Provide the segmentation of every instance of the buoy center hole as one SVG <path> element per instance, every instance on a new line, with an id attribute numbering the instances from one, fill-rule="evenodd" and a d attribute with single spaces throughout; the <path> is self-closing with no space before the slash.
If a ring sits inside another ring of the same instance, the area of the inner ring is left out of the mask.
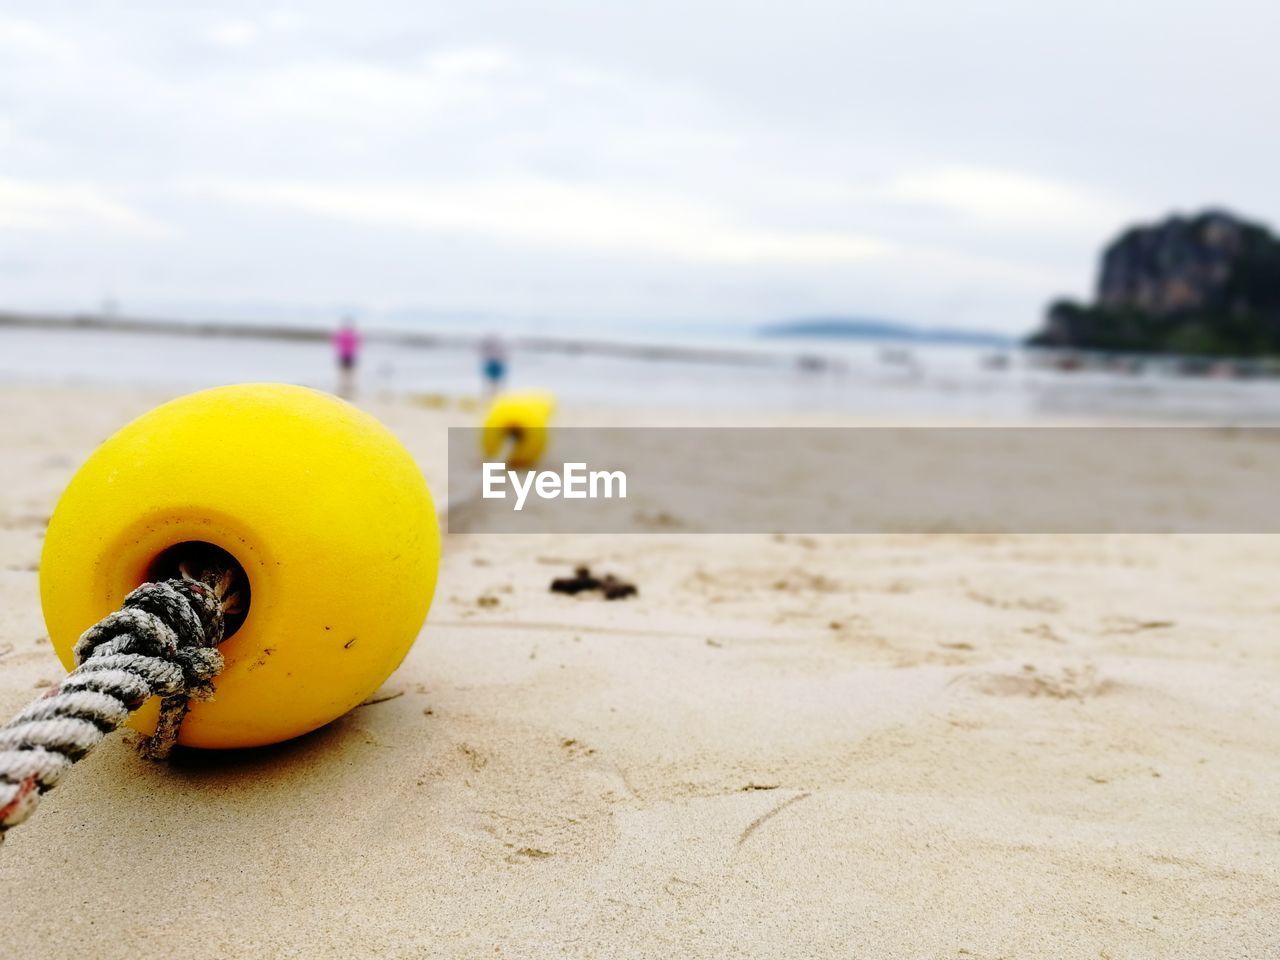
<path id="1" fill-rule="evenodd" d="M 223 590 L 224 606 L 224 640 L 235 634 L 245 621 L 250 607 L 251 593 L 250 581 L 243 567 L 231 553 L 216 545 L 202 541 L 185 541 L 166 548 L 153 559 L 147 570 L 147 581 L 157 582 L 184 576 L 202 581 L 212 586 L 226 583 Z"/>

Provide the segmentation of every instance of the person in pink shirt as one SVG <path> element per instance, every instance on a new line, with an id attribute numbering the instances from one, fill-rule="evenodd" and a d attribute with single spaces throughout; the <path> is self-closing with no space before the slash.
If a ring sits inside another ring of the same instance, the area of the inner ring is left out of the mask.
<path id="1" fill-rule="evenodd" d="M 354 385 L 354 375 L 361 346 L 361 337 L 353 318 L 346 316 L 332 338 L 333 347 L 339 370 L 340 381 L 339 394 L 350 395 Z"/>

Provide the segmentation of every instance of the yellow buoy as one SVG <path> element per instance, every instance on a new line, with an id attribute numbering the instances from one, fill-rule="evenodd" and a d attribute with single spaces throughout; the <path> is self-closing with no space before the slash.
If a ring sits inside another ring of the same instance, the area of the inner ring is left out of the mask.
<path id="1" fill-rule="evenodd" d="M 556 404 L 552 394 L 539 391 L 503 393 L 492 401 L 484 419 L 481 434 L 482 455 L 490 459 L 501 455 L 506 446 L 505 462 L 508 466 L 519 469 L 533 467 L 544 452 L 547 442 L 547 428 Z"/>
<path id="2" fill-rule="evenodd" d="M 381 423 L 348 403 L 305 387 L 259 384 L 216 388 L 171 401 L 131 422 L 98 448 L 73 478 L 49 522 L 40 569 L 42 603 L 50 638 L 64 666 L 73 667 L 72 649 L 80 633 L 120 606 L 127 592 L 144 582 L 171 574 L 157 572 L 165 557 L 210 545 L 230 554 L 248 579 L 249 603 L 243 622 L 219 647 L 226 660 L 213 701 L 192 703 L 178 742 L 195 747 L 226 748 L 270 744 L 306 733 L 345 713 L 372 693 L 402 661 L 426 618 L 439 566 L 440 540 L 432 498 L 412 457 Z M 154 729 L 159 701 L 152 700 L 134 715 L 130 723 L 147 734 Z"/>

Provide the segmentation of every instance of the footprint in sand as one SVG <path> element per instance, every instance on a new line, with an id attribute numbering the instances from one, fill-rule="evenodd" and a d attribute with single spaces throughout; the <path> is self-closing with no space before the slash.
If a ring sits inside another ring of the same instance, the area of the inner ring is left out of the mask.
<path id="1" fill-rule="evenodd" d="M 1109 692 L 1117 686 L 1115 682 L 1101 676 L 1095 664 L 1065 665 L 1043 668 L 1027 663 L 1017 672 L 990 673 L 971 676 L 970 681 L 981 693 L 998 696 L 1046 697 L 1059 700 L 1072 699 L 1083 701 Z"/>

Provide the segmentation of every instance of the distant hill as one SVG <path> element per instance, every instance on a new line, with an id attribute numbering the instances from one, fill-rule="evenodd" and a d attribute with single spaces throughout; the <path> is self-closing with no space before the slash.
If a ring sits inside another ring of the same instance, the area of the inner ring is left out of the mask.
<path id="1" fill-rule="evenodd" d="M 1253 357 L 1280 354 L 1280 241 L 1265 227 L 1222 211 L 1210 210 L 1191 217 L 1172 216 L 1157 224 L 1129 228 L 1107 246 L 1102 255 L 1094 304 L 1084 304 L 1063 298 L 1049 305 L 1043 327 L 1028 339 L 1030 345 L 1126 352 L 1170 353 L 1184 355 Z"/>
<path id="2" fill-rule="evenodd" d="M 851 317 L 816 317 L 799 319 L 767 325 L 758 331 L 761 336 L 822 339 L 849 339 L 991 346 L 1009 346 L 1014 342 L 1012 338 L 991 332 L 937 328 L 921 328 L 895 322 Z"/>

